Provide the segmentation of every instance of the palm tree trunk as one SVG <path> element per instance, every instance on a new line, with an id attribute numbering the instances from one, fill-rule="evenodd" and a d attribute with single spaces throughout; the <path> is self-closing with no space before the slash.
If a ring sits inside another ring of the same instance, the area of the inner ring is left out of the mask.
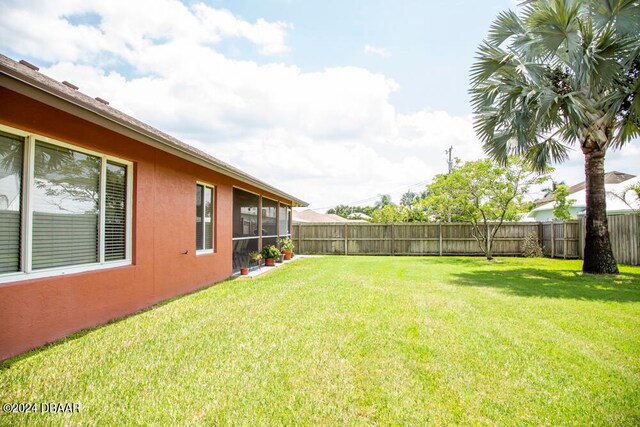
<path id="1" fill-rule="evenodd" d="M 583 272 L 595 274 L 618 274 L 618 269 L 616 261 L 613 255 L 610 241 L 606 211 L 606 199 L 604 169 L 604 151 L 597 149 L 584 149 L 585 161 L 586 191 L 586 229 L 584 253 Z"/>

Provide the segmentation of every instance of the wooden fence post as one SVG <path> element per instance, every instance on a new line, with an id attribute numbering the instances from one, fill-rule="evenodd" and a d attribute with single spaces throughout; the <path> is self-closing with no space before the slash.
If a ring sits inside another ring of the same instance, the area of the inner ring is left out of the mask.
<path id="1" fill-rule="evenodd" d="M 567 254 L 568 246 L 567 225 L 566 221 L 567 220 L 563 221 L 563 259 L 567 259 Z"/>
<path id="2" fill-rule="evenodd" d="M 555 258 L 555 224 L 552 220 L 551 225 L 551 258 Z"/>
<path id="3" fill-rule="evenodd" d="M 442 249 L 443 243 L 442 224 L 443 223 L 439 222 L 439 256 L 442 256 L 443 254 L 443 247 Z"/>
<path id="4" fill-rule="evenodd" d="M 348 255 L 348 226 L 346 222 L 344 225 L 344 255 Z"/>
<path id="5" fill-rule="evenodd" d="M 395 225 L 393 222 L 391 225 L 391 255 L 394 256 L 395 254 Z"/>

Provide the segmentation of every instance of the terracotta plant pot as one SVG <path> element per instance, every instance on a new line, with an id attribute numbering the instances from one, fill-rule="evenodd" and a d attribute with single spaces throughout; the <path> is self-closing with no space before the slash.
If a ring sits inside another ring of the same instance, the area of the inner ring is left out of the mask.
<path id="1" fill-rule="evenodd" d="M 240 271 L 241 275 L 248 275 L 249 273 L 249 269 L 247 268 L 241 268 Z"/>
<path id="2" fill-rule="evenodd" d="M 286 251 L 285 249 L 284 254 L 284 260 L 290 260 L 293 256 L 293 252 L 291 251 Z"/>
<path id="3" fill-rule="evenodd" d="M 265 265 L 269 267 L 270 266 L 275 266 L 275 262 L 274 258 L 266 258 L 265 261 Z"/>

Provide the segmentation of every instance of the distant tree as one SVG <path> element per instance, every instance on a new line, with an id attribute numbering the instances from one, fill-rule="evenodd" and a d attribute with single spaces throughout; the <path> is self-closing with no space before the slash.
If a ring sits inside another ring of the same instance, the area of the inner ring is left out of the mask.
<path id="1" fill-rule="evenodd" d="M 428 210 L 425 204 L 425 198 L 420 198 L 415 201 L 408 207 L 406 207 L 405 218 L 405 222 L 429 222 Z M 421 194 L 426 194 L 425 192 Z"/>
<path id="2" fill-rule="evenodd" d="M 381 208 L 374 210 L 371 216 L 372 222 L 379 223 L 405 222 L 407 218 L 407 208 L 403 205 L 398 206 L 391 204 L 387 204 Z"/>
<path id="3" fill-rule="evenodd" d="M 400 205 L 408 207 L 412 205 L 412 204 L 418 200 L 419 196 L 418 194 L 409 190 L 401 196 L 401 198 Z"/>
<path id="4" fill-rule="evenodd" d="M 500 165 L 487 159 L 460 164 L 458 161 L 449 174 L 438 175 L 428 189 L 429 194 L 425 200 L 425 206 L 430 216 L 439 221 L 444 221 L 451 217 L 452 221 L 467 222 L 473 226 L 474 236 L 480 248 L 488 260 L 493 259 L 492 248 L 495 235 L 504 221 L 518 220 L 524 197 L 532 185 L 541 184 L 548 178 L 533 171 L 521 158 L 509 157 L 507 165 Z"/>
<path id="5" fill-rule="evenodd" d="M 346 205 L 340 204 L 342 205 L 338 205 L 334 208 L 329 209 L 327 212 L 329 214 L 334 214 L 346 218 L 354 212 L 354 211 L 353 207 Z"/>
<path id="6" fill-rule="evenodd" d="M 351 206 L 342 204 L 338 205 L 334 208 L 327 210 L 327 214 L 333 214 L 338 215 L 345 218 L 352 216 L 357 213 L 362 213 L 370 217 L 375 207 L 367 206 Z"/>
<path id="7" fill-rule="evenodd" d="M 536 202 L 534 201 L 525 201 L 521 205 L 523 213 L 529 212 L 534 209 L 535 209 L 536 205 Z"/>
<path id="8" fill-rule="evenodd" d="M 554 218 L 561 220 L 568 220 L 573 219 L 570 213 L 570 208 L 576 200 L 572 199 L 566 199 L 569 195 L 569 187 L 565 185 L 556 185 L 554 190 L 553 195 L 555 202 L 553 210 Z"/>
<path id="9" fill-rule="evenodd" d="M 558 185 L 565 185 L 567 184 L 563 181 L 559 181 L 552 180 L 550 186 L 546 187 L 542 190 L 543 192 L 543 197 L 548 197 L 553 196 L 554 193 Z"/>
<path id="10" fill-rule="evenodd" d="M 379 200 L 375 202 L 374 208 L 377 209 L 381 209 L 388 205 L 392 205 L 392 200 L 390 195 L 388 194 L 379 194 Z"/>
<path id="11" fill-rule="evenodd" d="M 586 183 L 586 227 L 583 272 L 600 274 L 619 273 L 612 251 L 607 223 L 604 166 L 606 152 L 612 148 L 621 148 L 640 136 L 640 3 L 636 0 L 524 0 L 519 2 L 521 14 L 510 11 L 500 13 L 492 25 L 488 37 L 479 47 L 477 60 L 471 70 L 471 93 L 476 132 L 484 144 L 485 151 L 494 159 L 504 162 L 510 154 L 524 155 L 531 164 L 541 171 L 551 164 L 567 160 L 570 146 L 578 145 L 584 156 Z"/>

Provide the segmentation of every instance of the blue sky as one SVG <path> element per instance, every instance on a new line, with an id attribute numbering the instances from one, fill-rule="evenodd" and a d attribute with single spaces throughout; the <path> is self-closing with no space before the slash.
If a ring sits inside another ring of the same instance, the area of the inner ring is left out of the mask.
<path id="1" fill-rule="evenodd" d="M 246 19 L 253 20 L 263 17 L 272 21 L 282 20 L 293 23 L 294 27 L 290 34 L 291 53 L 284 58 L 285 63 L 298 65 L 306 71 L 319 71 L 327 67 L 353 65 L 384 74 L 399 83 L 400 89 L 391 96 L 391 100 L 400 112 L 414 111 L 428 106 L 433 109 L 443 109 L 455 114 L 470 114 L 467 93 L 468 70 L 479 41 L 486 35 L 491 21 L 499 11 L 510 7 L 513 2 L 508 0 L 462 1 L 449 2 L 416 0 L 382 1 L 270 1 L 220 1 L 215 3 L 228 7 Z M 362 49 L 366 44 L 390 51 L 389 57 L 367 54 Z"/>
<path id="2" fill-rule="evenodd" d="M 3 1 L 4 26 L 0 29 L 0 51 L 16 60 L 25 59 L 41 67 L 41 72 L 59 80 L 69 80 L 87 94 L 107 99 L 115 107 L 307 201 L 315 208 L 326 208 L 340 203 L 371 202 L 381 193 L 390 193 L 397 202 L 404 191 L 421 189 L 436 174 L 446 171 L 445 151 L 450 145 L 461 160 L 474 160 L 484 155 L 474 132 L 468 97 L 468 75 L 475 51 L 497 13 L 516 4 L 515 0 L 459 1 L 454 2 L 402 0 L 357 2 L 276 0 L 250 1 L 109 0 L 10 1 Z M 608 153 L 607 169 L 639 174 L 640 149 L 636 142 L 619 153 Z M 572 184 L 583 180 L 582 156 L 576 151 L 568 162 L 558 167 L 554 177 Z"/>

